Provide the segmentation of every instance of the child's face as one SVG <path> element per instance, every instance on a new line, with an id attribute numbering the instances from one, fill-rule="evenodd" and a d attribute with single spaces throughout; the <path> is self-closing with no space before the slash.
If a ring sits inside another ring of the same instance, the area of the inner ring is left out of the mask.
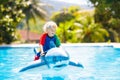
<path id="1" fill-rule="evenodd" d="M 47 29 L 47 32 L 49 37 L 53 37 L 54 36 L 56 32 L 56 28 L 52 27 L 52 28 Z"/>

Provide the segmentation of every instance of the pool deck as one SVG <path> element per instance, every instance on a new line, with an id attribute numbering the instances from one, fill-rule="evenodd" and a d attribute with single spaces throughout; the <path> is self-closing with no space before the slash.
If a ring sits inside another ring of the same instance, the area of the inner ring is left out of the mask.
<path id="1" fill-rule="evenodd" d="M 65 43 L 67 44 L 63 43 L 62 42 L 61 46 L 113 46 L 115 48 L 120 48 L 120 43 Z M 11 44 L 9 45 L 0 45 L 0 47 L 39 47 L 39 44 Z"/>

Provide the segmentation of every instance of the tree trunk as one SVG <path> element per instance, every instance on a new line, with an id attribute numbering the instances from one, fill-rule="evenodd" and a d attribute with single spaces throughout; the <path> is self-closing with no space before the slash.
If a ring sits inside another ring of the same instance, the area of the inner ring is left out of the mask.
<path id="1" fill-rule="evenodd" d="M 28 19 L 26 19 L 27 29 L 27 34 L 26 32 L 27 38 L 26 42 L 28 43 L 30 41 L 29 38 L 29 29 L 30 31 L 29 23 Z"/>

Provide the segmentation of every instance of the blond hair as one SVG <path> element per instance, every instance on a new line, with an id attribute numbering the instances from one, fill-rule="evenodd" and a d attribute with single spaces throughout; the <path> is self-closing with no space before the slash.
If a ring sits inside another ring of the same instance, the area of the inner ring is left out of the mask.
<path id="1" fill-rule="evenodd" d="M 55 28 L 56 29 L 57 28 L 57 24 L 56 23 L 52 21 L 48 21 L 43 27 L 44 32 L 48 31 L 46 30 L 48 29 Z"/>

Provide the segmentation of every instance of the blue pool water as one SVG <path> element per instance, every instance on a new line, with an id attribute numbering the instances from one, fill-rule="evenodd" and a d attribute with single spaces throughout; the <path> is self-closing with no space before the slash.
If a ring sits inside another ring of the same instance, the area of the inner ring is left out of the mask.
<path id="1" fill-rule="evenodd" d="M 39 69 L 31 70 L 23 72 L 17 72 L 21 67 L 27 65 L 28 63 L 33 61 L 34 56 L 33 47 L 0 47 L 0 80 L 120 80 L 120 48 L 117 48 L 117 49 L 112 46 L 63 46 L 64 49 L 70 54 L 70 58 L 74 60 L 78 60 L 84 67 L 85 68 L 81 68 L 70 66 L 68 66 L 60 70 L 44 69 L 44 67 L 41 69 L 37 68 Z"/>

